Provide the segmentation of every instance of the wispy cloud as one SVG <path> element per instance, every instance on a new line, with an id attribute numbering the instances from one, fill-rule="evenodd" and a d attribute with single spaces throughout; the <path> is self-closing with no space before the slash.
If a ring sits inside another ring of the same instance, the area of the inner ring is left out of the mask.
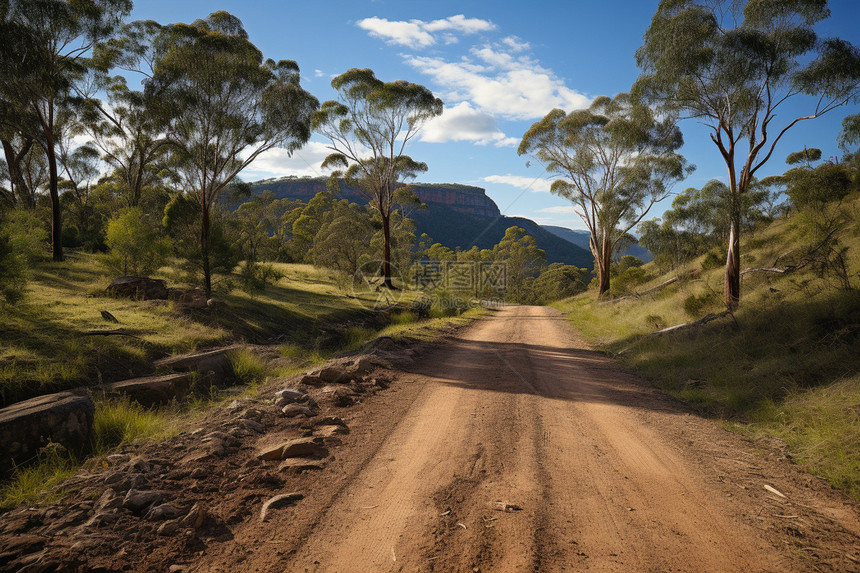
<path id="1" fill-rule="evenodd" d="M 301 177 L 327 175 L 330 170 L 323 171 L 320 166 L 322 162 L 331 152 L 322 142 L 310 141 L 303 148 L 290 155 L 285 149 L 274 148 L 259 155 L 252 164 L 241 173 L 243 179 L 248 180 L 292 175 Z"/>
<path id="2" fill-rule="evenodd" d="M 553 72 L 526 55 L 517 53 L 501 45 L 485 45 L 472 48 L 470 55 L 455 61 L 450 61 L 440 57 L 404 55 L 406 63 L 432 78 L 446 91 L 444 98 L 450 101 L 468 100 L 476 107 L 486 112 L 507 118 L 520 120 L 541 118 L 554 107 L 569 110 L 588 107 L 591 100 L 586 96 L 568 87 Z"/>
<path id="3" fill-rule="evenodd" d="M 536 211 L 542 213 L 565 214 L 576 214 L 576 209 L 572 206 L 551 206 L 553 207 L 541 208 Z"/>
<path id="4" fill-rule="evenodd" d="M 445 109 L 442 115 L 431 120 L 424 128 L 421 139 L 426 142 L 441 143 L 452 141 L 471 141 L 479 145 L 486 145 L 491 144 L 498 147 L 511 147 L 519 145 L 519 139 L 507 136 L 499 128 L 495 119 L 490 115 L 474 109 L 469 102 L 462 102 L 454 106 Z"/>
<path id="5" fill-rule="evenodd" d="M 372 35 L 389 43 L 415 49 L 430 47 L 440 41 L 449 44 L 458 42 L 457 34 L 468 35 L 495 29 L 495 25 L 491 21 L 474 18 L 467 18 L 463 15 L 456 15 L 447 18 L 429 21 L 424 21 L 415 19 L 407 21 L 392 21 L 384 18 L 370 17 L 358 21 L 357 25 Z"/>
<path id="6" fill-rule="evenodd" d="M 550 192 L 551 181 L 541 177 L 534 178 L 509 174 L 507 175 L 491 175 L 483 178 L 483 180 L 492 183 L 509 185 L 518 188 L 535 192 Z"/>

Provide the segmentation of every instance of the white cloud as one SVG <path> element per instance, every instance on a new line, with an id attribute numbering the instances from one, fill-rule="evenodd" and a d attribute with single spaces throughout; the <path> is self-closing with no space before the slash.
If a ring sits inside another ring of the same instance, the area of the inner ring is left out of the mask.
<path id="1" fill-rule="evenodd" d="M 517 138 L 507 137 L 498 127 L 495 119 L 491 116 L 475 109 L 467 102 L 462 102 L 450 108 L 445 108 L 443 114 L 428 122 L 423 129 L 421 139 L 426 142 L 441 143 L 452 141 L 471 141 L 481 145 L 493 144 L 498 147 L 515 146 L 520 142 Z"/>
<path id="2" fill-rule="evenodd" d="M 483 180 L 491 183 L 504 184 L 527 190 L 534 192 L 550 192 L 551 181 L 541 177 L 534 178 L 509 174 L 507 175 L 491 175 L 483 178 Z"/>
<path id="3" fill-rule="evenodd" d="M 467 35 L 495 29 L 495 25 L 490 21 L 473 18 L 467 18 L 463 15 L 456 15 L 446 18 L 427 22 L 415 19 L 407 21 L 391 21 L 384 18 L 374 17 L 365 18 L 356 23 L 359 27 L 369 32 L 371 36 L 379 38 L 391 44 L 400 45 L 415 49 L 426 48 L 438 43 L 437 33 L 445 44 L 457 43 L 458 39 L 456 33 Z"/>
<path id="4" fill-rule="evenodd" d="M 265 178 L 293 175 L 301 177 L 327 175 L 331 170 L 323 171 L 320 166 L 322 162 L 331 152 L 324 143 L 312 141 L 290 156 L 285 149 L 274 148 L 263 153 L 254 160 L 241 174 L 242 178 L 248 181 Z"/>
<path id="5" fill-rule="evenodd" d="M 435 20 L 428 23 L 424 24 L 425 29 L 431 32 L 440 31 L 456 31 L 465 34 L 472 34 L 494 30 L 496 27 L 491 21 L 474 18 L 467 18 L 461 14 L 442 19 Z"/>
<path id="6" fill-rule="evenodd" d="M 503 39 L 502 43 L 506 45 L 511 51 L 515 52 L 519 52 L 527 50 L 531 47 L 529 43 L 522 40 L 516 36 L 508 36 Z"/>
<path id="7" fill-rule="evenodd" d="M 319 69 L 315 69 L 314 72 L 314 76 L 320 78 L 318 77 L 323 77 L 326 75 L 323 71 Z"/>
<path id="8" fill-rule="evenodd" d="M 457 61 L 449 61 L 439 57 L 408 55 L 404 56 L 406 63 L 423 73 L 430 76 L 448 92 L 444 96 L 450 101 L 467 100 L 485 112 L 519 120 L 541 118 L 554 107 L 568 110 L 586 108 L 590 103 L 590 98 L 568 87 L 553 72 L 526 55 L 497 44 L 472 48 L 469 57 L 464 57 Z"/>
<path id="9" fill-rule="evenodd" d="M 542 213 L 565 214 L 576 214 L 576 210 L 575 207 L 571 205 L 572 206 L 556 206 L 539 209 L 536 211 Z"/>

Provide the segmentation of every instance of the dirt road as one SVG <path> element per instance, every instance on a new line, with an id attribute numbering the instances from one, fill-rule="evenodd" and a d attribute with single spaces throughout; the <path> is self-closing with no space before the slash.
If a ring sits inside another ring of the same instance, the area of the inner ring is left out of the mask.
<path id="1" fill-rule="evenodd" d="M 305 572 L 464 571 L 498 572 L 553 571 L 763 571 L 860 570 L 860 521 L 855 507 L 789 463 L 754 451 L 748 443 L 699 418 L 586 347 L 556 310 L 539 307 L 507 307 L 416 360 L 385 399 L 381 397 L 355 422 L 332 476 L 319 478 L 301 505 L 279 513 L 276 522 L 238 527 L 223 551 L 208 552 L 199 569 L 238 570 L 228 562 L 241 562 L 241 570 Z M 767 484 L 787 497 L 768 492 Z"/>

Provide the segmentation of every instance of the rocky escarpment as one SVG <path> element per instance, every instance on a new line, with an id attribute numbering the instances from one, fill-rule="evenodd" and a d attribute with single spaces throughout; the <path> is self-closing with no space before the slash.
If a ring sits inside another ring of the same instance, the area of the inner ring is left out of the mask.
<path id="1" fill-rule="evenodd" d="M 486 194 L 483 188 L 457 184 L 422 184 L 416 183 L 409 186 L 423 203 L 430 205 L 443 205 L 457 212 L 483 217 L 496 217 L 500 215 L 498 207 Z M 257 192 L 270 189 L 278 198 L 300 199 L 306 202 L 319 192 L 326 190 L 327 179 L 322 177 L 315 178 L 290 178 L 270 179 L 251 183 L 252 191 Z M 367 201 L 356 188 L 351 188 L 341 181 L 341 197 L 357 202 L 363 203 Z"/>

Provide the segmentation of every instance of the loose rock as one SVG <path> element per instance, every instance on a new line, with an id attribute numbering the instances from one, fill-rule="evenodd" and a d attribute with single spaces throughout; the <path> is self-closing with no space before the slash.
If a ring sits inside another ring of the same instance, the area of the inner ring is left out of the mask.
<path id="1" fill-rule="evenodd" d="M 315 456 L 324 457 L 328 455 L 328 450 L 325 448 L 323 439 L 318 437 L 305 437 L 291 440 L 266 449 L 262 451 L 258 454 L 258 458 L 266 461 L 297 457 L 308 457 Z"/>
<path id="2" fill-rule="evenodd" d="M 283 407 L 282 412 L 285 417 L 291 418 L 299 416 L 312 417 L 314 414 L 312 410 L 306 406 L 298 404 L 290 404 Z"/>
<path id="3" fill-rule="evenodd" d="M 294 504 L 297 501 L 303 499 L 303 494 L 294 492 L 292 493 L 277 495 L 271 498 L 264 503 L 261 509 L 260 516 L 260 521 L 266 521 L 270 510 L 279 508 Z"/>
<path id="4" fill-rule="evenodd" d="M 163 497 L 160 492 L 152 491 L 141 491 L 131 489 L 126 495 L 121 506 L 133 512 L 138 513 L 152 505 L 160 502 Z"/>

